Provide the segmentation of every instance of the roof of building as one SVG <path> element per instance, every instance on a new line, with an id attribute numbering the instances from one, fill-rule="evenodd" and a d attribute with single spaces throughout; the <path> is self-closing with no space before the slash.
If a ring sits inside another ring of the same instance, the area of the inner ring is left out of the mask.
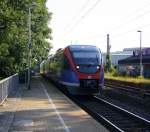
<path id="1" fill-rule="evenodd" d="M 127 56 L 125 55 L 132 56 L 133 54 L 133 52 L 131 51 L 124 52 L 122 51 L 117 51 L 115 52 L 111 52 L 110 55 L 112 56 L 116 56 L 114 55 L 119 56 Z M 106 55 L 108 53 L 103 53 L 101 54 Z"/>
<path id="2" fill-rule="evenodd" d="M 139 47 L 135 47 L 133 48 L 124 48 L 123 51 L 132 51 L 139 50 L 141 48 Z M 146 49 L 150 48 L 150 47 L 142 47 L 142 49 Z"/>
<path id="3" fill-rule="evenodd" d="M 132 56 L 125 59 L 120 60 L 119 59 L 118 64 L 139 64 L 140 62 L 140 56 L 139 55 L 137 56 Z M 145 64 L 150 64 L 150 55 L 143 55 L 142 58 L 142 63 Z"/>

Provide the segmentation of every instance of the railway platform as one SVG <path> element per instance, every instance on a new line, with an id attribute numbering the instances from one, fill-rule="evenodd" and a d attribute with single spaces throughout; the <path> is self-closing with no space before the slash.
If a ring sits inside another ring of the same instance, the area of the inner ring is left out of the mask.
<path id="1" fill-rule="evenodd" d="M 10 95 L 2 106 L 0 106 L 0 132 L 85 132 L 83 131 L 90 132 L 108 132 L 108 130 L 75 104 L 67 97 L 58 90 L 55 86 L 41 78 L 40 76 L 37 76 L 32 78 L 31 85 L 31 89 L 29 90 L 28 91 L 24 85 L 20 85 L 18 91 Z"/>

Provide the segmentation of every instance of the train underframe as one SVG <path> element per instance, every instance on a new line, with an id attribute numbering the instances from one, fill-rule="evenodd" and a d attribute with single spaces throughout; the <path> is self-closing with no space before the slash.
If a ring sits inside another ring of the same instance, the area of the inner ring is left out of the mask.
<path id="1" fill-rule="evenodd" d="M 78 95 L 97 95 L 101 94 L 102 89 L 103 85 L 102 83 L 99 83 L 99 80 L 93 80 L 95 79 L 91 80 L 87 79 L 83 79 L 79 81 L 81 83 L 63 83 L 61 82 L 65 88 L 69 93 L 69 94 Z"/>

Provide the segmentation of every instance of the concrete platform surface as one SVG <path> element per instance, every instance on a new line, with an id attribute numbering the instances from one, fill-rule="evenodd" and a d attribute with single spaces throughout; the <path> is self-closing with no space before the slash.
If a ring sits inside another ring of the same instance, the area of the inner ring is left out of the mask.
<path id="1" fill-rule="evenodd" d="M 35 77 L 32 79 L 31 90 L 27 90 L 24 86 L 20 86 L 20 87 L 16 94 L 11 95 L 4 104 L 3 106 L 0 106 L 0 132 L 86 132 L 108 132 L 108 130 L 89 115 L 79 107 L 73 103 L 73 102 L 60 92 L 57 88 L 40 77 Z"/>

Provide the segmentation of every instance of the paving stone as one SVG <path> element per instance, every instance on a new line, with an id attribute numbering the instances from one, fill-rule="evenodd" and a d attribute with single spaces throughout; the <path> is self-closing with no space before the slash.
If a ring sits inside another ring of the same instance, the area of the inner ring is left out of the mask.
<path id="1" fill-rule="evenodd" d="M 8 98 L 8 101 L 6 101 L 7 105 L 7 107 L 0 107 L 0 116 L 1 116 L 5 115 L 5 120 L 3 120 L 4 124 L 6 124 L 2 126 L 0 123 L 0 132 L 54 132 L 84 132 L 86 129 L 86 132 L 108 132 L 108 130 L 100 124 L 84 111 L 79 107 L 77 106 L 57 89 L 55 86 L 43 83 L 43 81 L 40 77 L 36 77 L 32 79 L 31 88 L 31 90 L 27 90 L 24 86 L 21 87 L 19 92 L 19 96 Z M 7 115 L 3 114 L 6 113 L 7 111 Z"/>

